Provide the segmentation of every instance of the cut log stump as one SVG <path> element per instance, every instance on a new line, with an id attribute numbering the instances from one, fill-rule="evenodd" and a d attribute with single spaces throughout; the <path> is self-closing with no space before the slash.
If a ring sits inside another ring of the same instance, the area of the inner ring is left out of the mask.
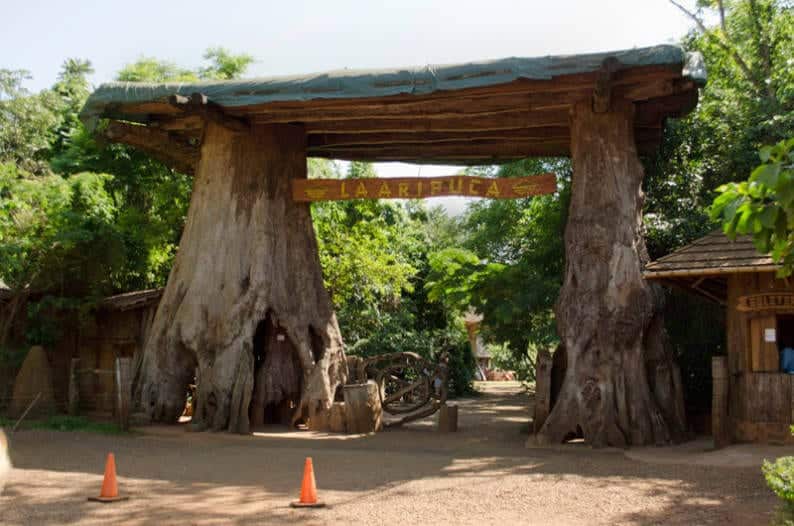
<path id="1" fill-rule="evenodd" d="M 380 398 L 378 391 L 378 385 L 371 380 L 366 383 L 345 385 L 343 389 L 344 396 L 346 429 L 348 433 L 371 433 L 382 429 L 382 410 Z"/>
<path id="2" fill-rule="evenodd" d="M 458 405 L 450 405 L 444 404 L 440 406 L 438 414 L 438 432 L 456 432 L 458 429 Z"/>

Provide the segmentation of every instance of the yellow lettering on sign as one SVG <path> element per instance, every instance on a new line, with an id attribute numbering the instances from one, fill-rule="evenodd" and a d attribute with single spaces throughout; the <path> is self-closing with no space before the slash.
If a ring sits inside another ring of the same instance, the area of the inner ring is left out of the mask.
<path id="1" fill-rule="evenodd" d="M 422 187 L 423 185 L 421 181 L 418 181 L 417 184 L 417 197 L 422 197 Z"/>
<path id="2" fill-rule="evenodd" d="M 479 192 L 479 188 L 475 188 L 480 184 L 479 180 L 474 179 L 470 181 L 469 185 L 469 189 L 468 191 L 469 195 L 473 195 L 476 196 L 480 195 Z"/>
<path id="3" fill-rule="evenodd" d="M 349 195 L 346 190 L 346 182 L 342 180 L 340 188 L 340 197 L 343 198 L 349 198 Z"/>
<path id="4" fill-rule="evenodd" d="M 500 196 L 500 192 L 499 187 L 496 181 L 493 181 L 486 192 L 486 197 L 498 197 Z"/>
<path id="5" fill-rule="evenodd" d="M 359 182 L 356 191 L 356 197 L 368 197 L 368 192 L 366 187 L 363 182 Z"/>
<path id="6" fill-rule="evenodd" d="M 409 195 L 408 188 L 408 184 L 406 183 L 398 183 L 398 196 L 406 198 L 410 197 Z"/>
<path id="7" fill-rule="evenodd" d="M 308 198 L 312 200 L 319 200 L 324 198 L 327 192 L 326 189 L 320 188 L 310 188 L 305 190 L 305 193 Z"/>
<path id="8" fill-rule="evenodd" d="M 436 195 L 441 192 L 442 185 L 441 181 L 437 180 L 433 180 L 430 184 L 430 195 Z"/>
<path id="9" fill-rule="evenodd" d="M 392 193 L 387 183 L 383 182 L 381 186 L 379 191 L 378 196 L 383 198 L 387 198 L 391 197 Z"/>
<path id="10" fill-rule="evenodd" d="M 450 190 L 450 193 L 454 194 L 458 194 L 463 192 L 463 178 L 455 178 L 450 180 L 449 186 Z"/>
<path id="11" fill-rule="evenodd" d="M 520 182 L 513 185 L 513 191 L 517 194 L 523 196 L 527 196 L 533 193 L 536 189 L 536 185 L 530 182 Z"/>

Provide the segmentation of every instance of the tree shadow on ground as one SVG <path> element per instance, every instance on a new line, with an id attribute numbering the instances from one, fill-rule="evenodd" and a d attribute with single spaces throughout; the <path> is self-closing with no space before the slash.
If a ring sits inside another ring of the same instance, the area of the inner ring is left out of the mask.
<path id="1" fill-rule="evenodd" d="M 438 434 L 429 420 L 371 436 L 341 436 L 299 433 L 270 433 L 252 436 L 236 436 L 223 433 L 175 433 L 111 436 L 26 430 L 13 436 L 11 451 L 16 470 L 0 501 L 0 524 L 59 524 L 76 521 L 102 523 L 120 519 L 126 524 L 165 523 L 248 523 L 258 521 L 304 524 L 353 521 L 362 513 L 397 504 L 405 510 L 429 500 L 439 520 L 447 513 L 465 523 L 464 513 L 482 499 L 503 513 L 522 512 L 542 523 L 545 517 L 561 519 L 556 523 L 723 524 L 766 524 L 772 517 L 776 501 L 763 484 L 759 469 L 738 469 L 680 465 L 658 465 L 629 460 L 619 451 L 596 451 L 579 446 L 561 449 L 524 449 L 527 397 L 520 394 L 498 394 L 461 401 L 461 430 L 454 434 Z M 287 507 L 297 496 L 305 456 L 313 457 L 321 497 L 326 496 L 330 510 L 304 512 Z M 98 492 L 106 453 L 115 452 L 122 490 L 131 494 L 131 501 L 105 506 L 87 502 L 85 498 Z"/>

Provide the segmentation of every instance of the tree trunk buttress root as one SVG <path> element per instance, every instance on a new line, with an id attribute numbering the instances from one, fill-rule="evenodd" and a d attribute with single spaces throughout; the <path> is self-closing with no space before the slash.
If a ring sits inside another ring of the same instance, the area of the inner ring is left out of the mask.
<path id="1" fill-rule="evenodd" d="M 642 272 L 647 256 L 641 230 L 643 196 L 641 189 L 643 170 L 637 155 L 633 129 L 634 109 L 630 102 L 616 101 L 607 113 L 594 113 L 589 102 L 577 103 L 572 116 L 571 144 L 573 165 L 572 195 L 565 235 L 566 259 L 564 282 L 556 308 L 558 330 L 567 357 L 562 386 L 554 407 L 534 440 L 541 444 L 559 443 L 580 433 L 593 447 L 663 444 L 682 439 L 685 427 L 680 374 L 670 352 L 665 348 L 661 293 L 643 279 Z"/>
<path id="2" fill-rule="evenodd" d="M 188 385 L 196 378 L 197 388 L 193 419 L 195 428 L 248 433 L 255 372 L 254 334 L 264 319 L 278 324 L 279 336 L 287 339 L 300 367 L 300 400 L 292 415 L 293 425 L 312 406 L 328 409 L 339 385 L 344 384 L 347 368 L 337 321 L 323 281 L 309 205 L 292 201 L 290 180 L 306 177 L 305 133 L 302 127 L 289 125 L 253 126 L 249 133 L 235 133 L 212 123 L 207 125 L 186 223 L 175 262 L 149 336 L 136 368 L 135 402 L 153 421 L 175 422 L 183 410 Z M 281 364 L 294 372 L 291 360 L 281 360 Z M 294 386 L 296 382 L 289 379 L 284 385 Z"/>

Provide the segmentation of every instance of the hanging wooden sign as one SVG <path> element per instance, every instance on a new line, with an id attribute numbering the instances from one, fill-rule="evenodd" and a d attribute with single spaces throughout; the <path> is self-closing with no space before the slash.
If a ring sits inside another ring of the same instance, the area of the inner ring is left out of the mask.
<path id="1" fill-rule="evenodd" d="M 550 172 L 546 174 L 509 178 L 491 178 L 471 176 L 451 176 L 396 178 L 324 179 L 297 179 L 292 181 L 293 200 L 299 202 L 359 199 L 412 199 L 453 195 L 502 199 L 507 198 L 521 198 L 535 195 L 550 194 L 556 191 L 556 176 Z"/>
<path id="2" fill-rule="evenodd" d="M 779 311 L 784 311 L 788 312 L 794 310 L 794 293 L 788 292 L 770 292 L 739 296 L 737 300 L 736 309 L 741 312 Z"/>

